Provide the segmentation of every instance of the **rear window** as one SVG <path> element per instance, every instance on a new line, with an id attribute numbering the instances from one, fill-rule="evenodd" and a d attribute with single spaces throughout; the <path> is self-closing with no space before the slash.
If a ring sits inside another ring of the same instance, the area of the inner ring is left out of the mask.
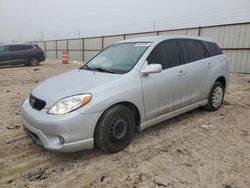
<path id="1" fill-rule="evenodd" d="M 187 63 L 200 60 L 208 57 L 205 50 L 201 42 L 197 40 L 182 39 L 181 42 L 181 46 L 183 54 L 183 57 L 184 63 Z"/>
<path id="2" fill-rule="evenodd" d="M 214 56 L 222 54 L 222 52 L 219 47 L 216 43 L 208 42 L 205 41 L 203 42 L 208 51 L 210 55 L 210 56 Z"/>

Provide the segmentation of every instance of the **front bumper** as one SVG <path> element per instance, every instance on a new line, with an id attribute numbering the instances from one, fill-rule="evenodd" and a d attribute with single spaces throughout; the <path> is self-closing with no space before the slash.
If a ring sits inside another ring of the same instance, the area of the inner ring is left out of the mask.
<path id="1" fill-rule="evenodd" d="M 101 114 L 101 112 L 92 113 L 88 114 L 81 114 L 77 111 L 62 115 L 55 115 L 47 114 L 47 109 L 43 109 L 40 111 L 33 109 L 27 99 L 23 105 L 21 110 L 23 123 L 25 129 L 27 133 L 35 143 L 42 146 L 46 149 L 54 151 L 65 152 L 73 152 L 81 150 L 90 149 L 94 147 L 94 140 L 93 138 L 95 126 Z"/>

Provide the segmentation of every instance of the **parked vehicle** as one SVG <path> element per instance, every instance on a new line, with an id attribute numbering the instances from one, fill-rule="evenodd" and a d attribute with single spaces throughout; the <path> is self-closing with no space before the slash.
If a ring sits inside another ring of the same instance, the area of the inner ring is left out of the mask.
<path id="1" fill-rule="evenodd" d="M 34 89 L 22 107 L 22 116 L 25 130 L 34 142 L 49 150 L 65 152 L 70 152 L 93 148 L 94 144 L 104 151 L 114 153 L 122 150 L 128 145 L 136 129 L 142 130 L 157 123 L 199 107 L 204 107 L 213 112 L 220 108 L 229 79 L 228 62 L 216 43 L 209 39 L 199 37 L 179 36 L 155 36 L 122 41 L 112 45 L 100 53 L 83 66 L 78 69 L 53 77 L 43 82 Z"/>
<path id="2" fill-rule="evenodd" d="M 39 63 L 45 60 L 44 52 L 43 51 L 38 45 L 28 44 L 6 44 L 4 45 L 0 45 L 0 65 L 11 65 L 15 64 L 15 65 L 19 64 L 23 64 L 32 66 L 36 66 L 40 64 Z"/>

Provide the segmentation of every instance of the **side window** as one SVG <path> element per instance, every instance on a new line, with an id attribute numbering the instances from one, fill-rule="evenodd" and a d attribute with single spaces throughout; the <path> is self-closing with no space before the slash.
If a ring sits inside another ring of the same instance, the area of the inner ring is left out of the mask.
<path id="1" fill-rule="evenodd" d="M 168 40 L 170 41 L 165 41 L 159 44 L 153 50 L 147 59 L 149 65 L 150 64 L 160 64 L 162 65 L 162 69 L 165 69 L 180 65 L 181 63 L 178 46 L 176 41 L 174 40 Z"/>
<path id="2" fill-rule="evenodd" d="M 27 50 L 32 48 L 32 46 L 28 45 L 10 45 L 10 51 L 16 51 Z"/>
<path id="3" fill-rule="evenodd" d="M 208 42 L 203 42 L 208 51 L 210 55 L 210 56 L 214 56 L 222 54 L 222 52 L 219 47 L 216 43 Z"/>
<path id="4" fill-rule="evenodd" d="M 0 53 L 7 52 L 9 52 L 9 46 L 0 46 Z"/>
<path id="5" fill-rule="evenodd" d="M 26 50 L 34 48 L 30 45 L 22 45 L 22 50 Z"/>
<path id="6" fill-rule="evenodd" d="M 19 46 L 20 45 L 10 45 L 10 51 L 20 51 L 21 50 Z"/>
<path id="7" fill-rule="evenodd" d="M 166 41 L 160 44 L 160 49 L 164 59 L 164 67 L 163 69 L 174 67 L 180 65 L 181 65 L 181 63 L 179 51 L 178 45 L 176 41 L 174 40 L 168 40 L 170 41 Z"/>
<path id="8" fill-rule="evenodd" d="M 184 62 L 185 63 L 187 63 L 203 59 L 207 57 L 206 52 L 201 42 L 197 40 L 194 40 L 184 39 L 182 40 L 181 41 L 181 45 L 183 54 Z"/>
<path id="9" fill-rule="evenodd" d="M 162 56 L 160 52 L 159 45 L 155 47 L 150 54 L 147 59 L 149 65 L 150 64 L 161 64 L 163 68 L 164 61 Z"/>

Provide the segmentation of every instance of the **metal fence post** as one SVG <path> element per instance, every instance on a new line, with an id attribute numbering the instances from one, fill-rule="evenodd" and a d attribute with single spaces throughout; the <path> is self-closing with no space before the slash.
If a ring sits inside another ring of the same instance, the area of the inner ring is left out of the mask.
<path id="1" fill-rule="evenodd" d="M 102 36 L 102 51 L 104 48 L 104 36 Z"/>
<path id="2" fill-rule="evenodd" d="M 200 26 L 199 25 L 198 32 L 198 36 L 201 36 L 201 31 L 202 27 Z"/>
<path id="3" fill-rule="evenodd" d="M 66 49 L 68 52 L 68 39 L 66 39 Z"/>
<path id="4" fill-rule="evenodd" d="M 85 60 L 84 55 L 84 38 L 82 38 L 82 60 L 84 61 Z"/>
<path id="5" fill-rule="evenodd" d="M 69 57 L 68 44 L 68 39 L 66 39 L 66 49 L 68 53 L 68 61 L 70 58 Z"/>
<path id="6" fill-rule="evenodd" d="M 55 47 L 56 53 L 56 59 L 58 59 L 57 46 L 57 40 L 55 40 L 55 45 L 56 49 Z"/>
<path id="7" fill-rule="evenodd" d="M 47 53 L 46 50 L 47 52 L 46 47 L 46 41 L 44 41 L 44 48 L 45 58 L 47 55 Z"/>

